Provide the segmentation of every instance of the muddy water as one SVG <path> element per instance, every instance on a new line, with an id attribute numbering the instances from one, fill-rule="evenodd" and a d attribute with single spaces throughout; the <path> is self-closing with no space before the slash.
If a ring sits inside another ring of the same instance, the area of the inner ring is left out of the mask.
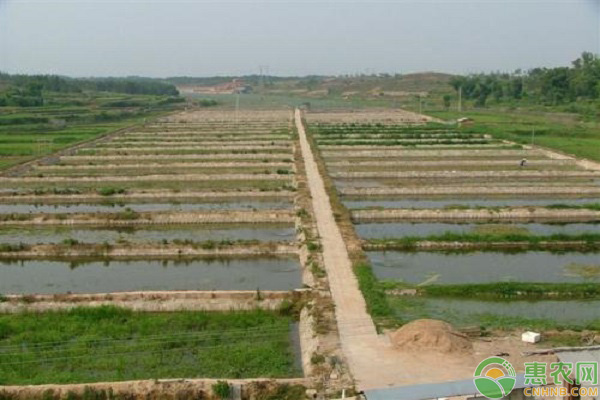
<path id="1" fill-rule="evenodd" d="M 0 243 L 8 243 L 15 244 L 60 243 L 67 239 L 75 239 L 84 243 L 113 243 L 124 240 L 131 242 L 154 242 L 180 240 L 202 241 L 211 240 L 217 241 L 226 239 L 235 240 L 286 241 L 293 241 L 295 237 L 295 227 L 285 224 L 238 224 L 224 225 L 218 224 L 216 225 L 201 225 L 193 226 L 187 225 L 137 229 L 78 229 L 66 227 L 56 227 L 28 229 L 18 228 L 0 228 Z"/>
<path id="2" fill-rule="evenodd" d="M 407 236 L 420 236 L 439 235 L 447 232 L 456 233 L 478 233 L 509 232 L 538 235 L 569 234 L 600 233 L 600 223 L 539 224 L 541 223 L 519 224 L 473 224 L 469 223 L 463 224 L 437 223 L 362 223 L 354 226 L 360 238 L 369 239 L 396 238 Z"/>
<path id="3" fill-rule="evenodd" d="M 444 284 L 496 282 L 507 281 L 534 282 L 600 282 L 600 270 L 593 276 L 586 278 L 579 268 L 572 264 L 594 266 L 600 266 L 600 254 L 571 252 L 562 254 L 555 254 L 547 252 L 506 253 L 496 252 L 451 253 L 447 254 L 440 252 L 417 252 L 413 253 L 393 251 L 381 252 L 367 252 L 378 280 L 385 280 L 402 281 L 415 284 L 425 282 Z"/>
<path id="4" fill-rule="evenodd" d="M 600 197 L 596 198 L 562 198 L 558 197 L 544 198 L 520 198 L 516 197 L 512 198 L 460 198 L 425 199 L 415 199 L 411 198 L 399 199 L 366 200 L 348 199 L 343 200 L 344 205 L 350 209 L 375 208 L 426 208 L 431 209 L 457 206 L 464 207 L 496 207 L 519 206 L 546 206 L 555 204 L 576 205 L 580 205 L 594 203 L 600 203 Z"/>
<path id="5" fill-rule="evenodd" d="M 256 258 L 250 259 L 174 261 L 98 261 L 76 264 L 63 261 L 32 260 L 9 262 L 0 262 L 0 293 L 8 294 L 17 293 L 31 294 L 40 293 L 96 293 L 145 290 L 239 290 L 290 290 L 301 287 L 301 275 L 298 260 L 293 258 Z"/>
<path id="6" fill-rule="evenodd" d="M 571 300 L 565 301 L 546 300 L 534 301 L 487 301 L 438 298 L 434 299 L 414 299 L 420 305 L 411 309 L 403 307 L 399 317 L 412 319 L 423 318 L 434 318 L 449 321 L 456 325 L 466 325 L 481 324 L 481 317 L 488 316 L 507 317 L 531 319 L 548 319 L 560 323 L 577 325 L 600 319 L 600 301 L 596 300 L 590 301 L 575 301 Z M 391 299 L 393 305 L 396 299 Z"/>
<path id="7" fill-rule="evenodd" d="M 265 209 L 291 209 L 292 205 L 291 201 L 281 200 L 274 201 L 256 201 L 189 203 L 141 203 L 115 204 L 111 203 L 91 204 L 68 204 L 64 205 L 54 204 L 0 204 L 0 213 L 93 213 L 97 212 L 104 213 L 114 213 L 126 210 L 128 208 L 138 212 L 147 212 L 168 211 L 175 212 L 211 210 L 242 210 Z"/>

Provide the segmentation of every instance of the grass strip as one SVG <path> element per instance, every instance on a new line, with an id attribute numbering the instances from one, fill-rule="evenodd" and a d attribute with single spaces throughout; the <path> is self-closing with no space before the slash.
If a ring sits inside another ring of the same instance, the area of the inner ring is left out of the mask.
<path id="1" fill-rule="evenodd" d="M 365 243 L 367 247 L 372 246 L 390 248 L 390 249 L 413 250 L 417 249 L 418 243 L 427 242 L 450 242 L 473 243 L 489 244 L 494 243 L 522 243 L 529 244 L 534 247 L 543 243 L 560 242 L 580 242 L 590 249 L 594 249 L 600 247 L 600 234 L 594 233 L 588 233 L 572 235 L 568 234 L 536 235 L 513 233 L 515 234 L 492 234 L 460 233 L 447 232 L 442 234 L 422 237 L 416 236 L 410 236 L 399 238 L 369 239 Z"/>
<path id="2" fill-rule="evenodd" d="M 81 308 L 68 311 L 53 311 L 42 313 L 24 313 L 13 315 L 0 315 L 0 384 L 83 383 L 91 382 L 184 377 L 209 377 L 232 378 L 257 377 L 290 377 L 300 375 L 295 368 L 290 339 L 291 318 L 270 312 L 260 311 L 217 313 L 201 312 L 143 313 L 113 307 Z"/>
<path id="3" fill-rule="evenodd" d="M 600 299 L 600 284 L 596 283 L 543 283 L 521 282 L 500 282 L 496 283 L 468 284 L 438 285 L 427 285 L 418 288 L 418 294 L 430 297 L 448 297 L 466 299 L 484 299 L 488 300 L 511 299 L 546 299 L 561 300 L 584 299 Z"/>

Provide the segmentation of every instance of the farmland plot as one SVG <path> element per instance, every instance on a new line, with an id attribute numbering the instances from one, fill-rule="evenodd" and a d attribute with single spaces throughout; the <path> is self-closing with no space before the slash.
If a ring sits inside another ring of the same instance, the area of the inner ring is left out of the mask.
<path id="1" fill-rule="evenodd" d="M 355 226 L 341 225 L 346 237 L 361 244 L 367 254 L 354 265 L 371 314 L 381 320 L 392 318 L 398 325 L 417 318 L 438 318 L 463 326 L 478 325 L 487 328 L 535 328 L 543 330 L 566 327 L 600 330 L 600 317 L 592 311 L 600 297 L 600 224 L 600 172 L 586 167 L 573 158 L 552 154 L 544 150 L 495 139 L 483 133 L 467 133 L 402 112 L 308 113 L 306 117 L 310 133 L 339 199 L 338 214 L 349 215 Z M 525 301 L 532 302 L 529 314 Z"/>

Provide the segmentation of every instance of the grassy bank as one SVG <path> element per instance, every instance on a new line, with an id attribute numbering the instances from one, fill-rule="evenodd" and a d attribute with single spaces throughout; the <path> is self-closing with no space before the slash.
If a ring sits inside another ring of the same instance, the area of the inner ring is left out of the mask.
<path id="1" fill-rule="evenodd" d="M 418 287 L 397 282 L 380 282 L 379 284 L 383 290 L 393 293 L 393 290 L 415 288 L 419 296 L 450 298 L 494 300 L 517 299 L 537 300 L 544 299 L 566 300 L 575 299 L 600 299 L 600 286 L 596 283 L 547 283 L 525 282 L 505 282 L 470 284 L 427 285 Z"/>
<path id="2" fill-rule="evenodd" d="M 574 114 L 531 111 L 526 109 L 516 110 L 497 108 L 488 108 L 484 109 L 470 109 L 461 113 L 453 111 L 430 111 L 426 114 L 439 118 L 451 120 L 466 116 L 474 120 L 475 124 L 458 128 L 461 133 L 485 133 L 492 134 L 495 138 L 509 140 L 522 144 L 533 144 L 554 149 L 580 157 L 600 161 L 600 127 L 597 122 L 584 121 L 582 117 Z"/>
<path id="3" fill-rule="evenodd" d="M 483 249 L 487 245 L 494 245 L 494 247 L 501 243 L 512 244 L 517 243 L 526 245 L 529 250 L 540 248 L 545 248 L 554 243 L 558 244 L 567 242 L 574 243 L 580 243 L 580 246 L 588 250 L 595 250 L 600 248 L 600 234 L 593 233 L 577 234 L 573 235 L 569 234 L 533 235 L 526 233 L 489 234 L 471 233 L 457 233 L 448 232 L 441 234 L 422 237 L 416 236 L 409 236 L 398 238 L 372 239 L 365 241 L 365 247 L 369 248 L 405 250 L 415 250 L 420 243 L 428 242 L 439 243 L 444 242 L 480 244 Z M 456 249 L 460 249 L 459 244 Z"/>
<path id="4" fill-rule="evenodd" d="M 299 374 L 295 367 L 290 335 L 290 318 L 263 311 L 219 313 L 195 312 L 141 313 L 110 307 L 79 308 L 69 311 L 0 315 L 0 384 L 78 383 L 162 378 L 197 377 L 239 378 L 250 377 L 291 377 Z"/>

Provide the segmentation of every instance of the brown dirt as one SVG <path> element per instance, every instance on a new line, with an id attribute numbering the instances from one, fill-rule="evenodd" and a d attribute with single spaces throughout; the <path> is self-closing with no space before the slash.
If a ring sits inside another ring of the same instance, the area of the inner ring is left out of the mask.
<path id="1" fill-rule="evenodd" d="M 108 257 L 116 259 L 126 259 L 141 258 L 146 259 L 150 257 L 163 258 L 188 256 L 189 257 L 247 257 L 263 255 L 294 255 L 298 253 L 297 245 L 292 242 L 272 242 L 246 243 L 223 245 L 216 242 L 212 248 L 203 248 L 197 245 L 183 245 L 171 244 L 163 245 L 151 243 L 140 243 L 118 244 L 106 246 L 102 244 L 78 244 L 74 245 L 52 244 L 40 244 L 32 245 L 21 251 L 0 251 L 0 259 L 7 258 L 16 258 L 21 259 L 55 257 L 78 259 L 82 257 Z"/>
<path id="2" fill-rule="evenodd" d="M 427 319 L 413 321 L 405 325 L 394 332 L 390 333 L 390 339 L 393 346 L 403 351 L 435 351 L 443 353 L 464 354 L 473 352 L 473 346 L 469 339 L 463 334 L 454 329 L 451 325 L 443 321 Z"/>
<path id="3" fill-rule="evenodd" d="M 44 214 L 25 214 L 30 219 L 22 220 L 8 218 L 0 221 L 0 225 L 13 225 L 17 226 L 30 225 L 60 225 L 115 226 L 153 225 L 170 224 L 228 223 L 269 223 L 294 222 L 294 217 L 292 211 L 282 210 L 263 210 L 259 211 L 237 211 L 187 212 L 140 212 L 130 219 L 119 219 L 119 214 L 105 213 L 77 213 L 69 214 L 67 218 L 61 219 L 61 214 L 52 215 Z"/>

